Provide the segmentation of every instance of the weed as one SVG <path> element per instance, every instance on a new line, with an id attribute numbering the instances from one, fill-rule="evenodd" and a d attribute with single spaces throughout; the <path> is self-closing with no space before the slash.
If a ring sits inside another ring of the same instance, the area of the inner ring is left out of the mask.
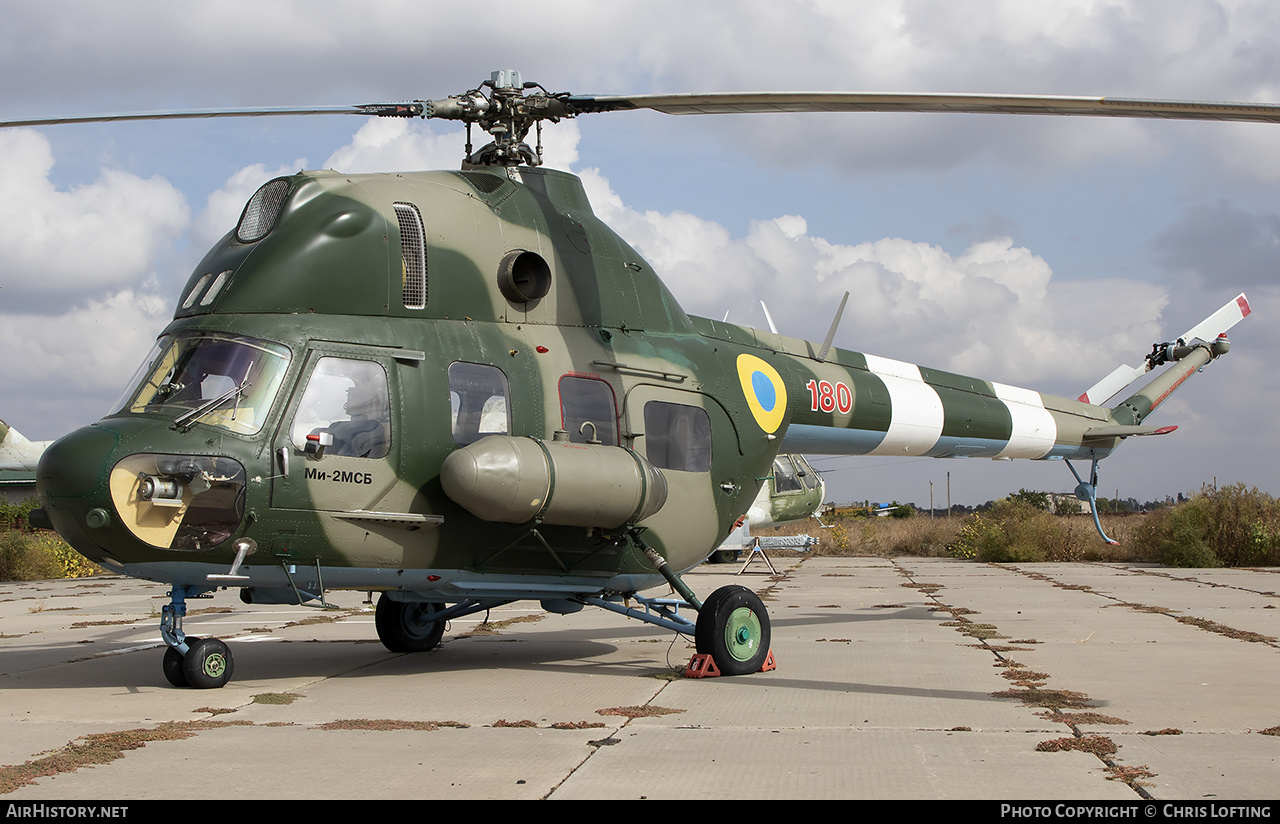
<path id="1" fill-rule="evenodd" d="M 1079 751 L 1091 753 L 1100 757 L 1114 755 L 1117 751 L 1117 745 L 1108 738 L 1101 736 L 1081 736 L 1060 738 L 1041 742 L 1035 747 L 1038 752 Z"/>
<path id="2" fill-rule="evenodd" d="M 1146 786 L 1147 784 L 1139 779 L 1151 778 L 1156 777 L 1154 773 L 1147 769 L 1145 765 L 1132 767 L 1120 765 L 1110 765 L 1105 768 L 1109 774 L 1107 780 L 1118 780 L 1131 786 Z"/>
<path id="3" fill-rule="evenodd" d="M 992 693 L 992 697 L 1017 699 L 1029 706 L 1037 706 L 1049 709 L 1092 709 L 1093 705 L 1087 695 L 1079 692 L 1064 690 L 1048 690 L 1034 687 L 1029 689 L 1009 690 Z"/>
<path id="4" fill-rule="evenodd" d="M 10 793 L 41 778 L 75 771 L 82 767 L 106 764 L 123 757 L 124 752 L 140 748 L 153 741 L 188 739 L 199 731 L 234 725 L 247 725 L 251 722 L 232 722 L 199 720 L 186 722 L 169 722 L 152 729 L 136 729 L 89 735 L 71 742 L 60 749 L 38 759 L 19 765 L 0 768 L 0 794 Z"/>
<path id="5" fill-rule="evenodd" d="M 684 712 L 684 710 L 653 706 L 628 706 L 626 707 L 616 707 L 597 710 L 597 714 L 604 716 L 620 716 L 628 718 L 653 717 Z"/>
<path id="6" fill-rule="evenodd" d="M 435 731 L 443 727 L 466 728 L 470 725 L 459 722 L 449 721 L 436 722 L 432 721 L 408 721 L 388 719 L 347 719 L 333 721 L 318 725 L 317 729 L 333 731 L 340 730 L 397 731 L 401 730 L 424 731 Z"/>
<path id="7" fill-rule="evenodd" d="M 1240 483 L 1219 488 L 1205 486 L 1199 494 L 1171 509 L 1150 513 L 1134 535 L 1135 550 L 1145 559 L 1179 567 L 1208 567 L 1262 565 L 1271 566 L 1280 564 L 1280 500 Z"/>
<path id="8" fill-rule="evenodd" d="M 518 616 L 500 621 L 481 623 L 468 632 L 459 634 L 457 638 L 491 635 L 496 635 L 503 629 L 519 623 L 542 621 L 544 614 Z"/>
<path id="9" fill-rule="evenodd" d="M 1129 725 L 1128 721 L 1120 718 L 1091 712 L 1065 713 L 1055 710 L 1036 714 L 1050 722 L 1074 725 Z"/>
<path id="10" fill-rule="evenodd" d="M 304 696 L 292 693 L 264 693 L 252 695 L 252 703 L 271 705 L 287 705 Z"/>
<path id="11" fill-rule="evenodd" d="M 101 570 L 73 549 L 55 533 L 43 531 L 35 532 L 9 530 L 0 533 L 0 581 L 25 581 L 85 577 L 96 574 Z"/>

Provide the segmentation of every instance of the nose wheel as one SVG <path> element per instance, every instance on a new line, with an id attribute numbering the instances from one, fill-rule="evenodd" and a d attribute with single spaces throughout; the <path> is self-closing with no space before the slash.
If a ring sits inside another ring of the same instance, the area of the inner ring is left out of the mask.
<path id="1" fill-rule="evenodd" d="M 190 687 L 200 689 L 220 688 L 229 681 L 234 669 L 233 657 L 226 644 L 215 638 L 199 638 L 186 635 L 182 629 L 182 620 L 186 613 L 185 600 L 190 597 L 209 597 L 205 591 L 190 587 L 176 587 L 169 594 L 171 601 L 162 608 L 161 634 L 167 646 L 161 666 L 166 679 L 175 687 Z"/>

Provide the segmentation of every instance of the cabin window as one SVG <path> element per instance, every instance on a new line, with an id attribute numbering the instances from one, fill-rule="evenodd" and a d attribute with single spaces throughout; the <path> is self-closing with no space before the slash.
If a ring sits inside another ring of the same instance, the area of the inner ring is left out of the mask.
<path id="1" fill-rule="evenodd" d="M 614 394 L 609 384 L 598 378 L 593 378 L 567 375 L 561 378 L 559 387 L 562 417 L 562 428 L 567 431 L 571 442 L 586 443 L 596 440 L 607 445 L 618 445 L 618 422 Z"/>
<path id="2" fill-rule="evenodd" d="M 200 277 L 182 304 L 181 309 L 188 309 L 193 306 L 198 296 L 207 284 L 212 276 L 212 273 L 206 273 Z"/>
<path id="3" fill-rule="evenodd" d="M 380 365 L 371 361 L 334 357 L 323 357 L 318 360 L 308 381 L 290 431 L 291 442 L 299 450 L 305 450 L 308 440 L 327 433 L 333 440 L 324 450 L 324 455 L 372 458 L 384 458 L 389 452 L 391 431 L 389 391 L 386 373 Z"/>
<path id="4" fill-rule="evenodd" d="M 814 490 L 818 489 L 820 484 L 818 475 L 808 463 L 803 456 L 798 454 L 790 456 L 803 483 L 804 487 L 808 490 Z"/>
<path id="5" fill-rule="evenodd" d="M 651 401 L 644 406 L 645 446 L 646 456 L 653 465 L 661 469 L 695 472 L 705 472 L 711 469 L 711 426 L 708 414 L 702 408 L 674 403 Z"/>
<path id="6" fill-rule="evenodd" d="M 462 362 L 456 362 L 450 365 L 448 373 L 451 409 L 451 422 L 453 437 L 458 446 L 465 446 L 489 435 L 503 435 L 511 432 L 510 408 L 508 402 L 508 386 L 506 377 L 502 370 L 494 366 Z"/>
<path id="7" fill-rule="evenodd" d="M 402 297 L 404 308 L 419 309 L 425 308 L 427 297 L 427 270 L 425 248 L 425 231 L 421 215 L 417 207 L 409 203 L 398 202 L 393 204 L 400 230 L 402 266 Z"/>
<path id="8" fill-rule="evenodd" d="M 220 273 L 210 286 L 207 292 L 200 301 L 200 306 L 207 306 L 211 304 L 225 284 L 231 273 L 230 269 Z"/>
<path id="9" fill-rule="evenodd" d="M 779 456 L 774 463 L 774 490 L 776 494 L 782 494 L 793 493 L 802 491 L 802 484 L 788 456 Z"/>

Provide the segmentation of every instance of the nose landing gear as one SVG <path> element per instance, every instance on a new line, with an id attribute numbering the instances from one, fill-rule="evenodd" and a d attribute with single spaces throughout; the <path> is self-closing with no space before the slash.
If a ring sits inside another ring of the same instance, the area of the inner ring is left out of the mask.
<path id="1" fill-rule="evenodd" d="M 208 590 L 187 586 L 175 586 L 169 594 L 170 602 L 162 607 L 161 634 L 167 646 L 162 665 L 165 677 L 173 686 L 205 689 L 222 687 L 229 681 L 234 669 L 233 657 L 227 645 L 218 639 L 187 636 L 182 629 L 182 621 L 186 613 L 186 599 L 211 597 Z"/>

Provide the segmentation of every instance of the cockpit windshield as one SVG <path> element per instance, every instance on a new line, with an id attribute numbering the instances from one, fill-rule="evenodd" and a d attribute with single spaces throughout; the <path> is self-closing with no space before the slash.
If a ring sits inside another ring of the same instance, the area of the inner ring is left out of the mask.
<path id="1" fill-rule="evenodd" d="M 241 434 L 254 434 L 261 429 L 288 367 L 290 356 L 287 347 L 242 336 L 222 333 L 190 332 L 159 340 L 156 349 L 140 371 L 141 378 L 130 392 L 122 413 L 157 413 L 173 416 L 177 424 L 201 423 L 226 429 Z"/>

